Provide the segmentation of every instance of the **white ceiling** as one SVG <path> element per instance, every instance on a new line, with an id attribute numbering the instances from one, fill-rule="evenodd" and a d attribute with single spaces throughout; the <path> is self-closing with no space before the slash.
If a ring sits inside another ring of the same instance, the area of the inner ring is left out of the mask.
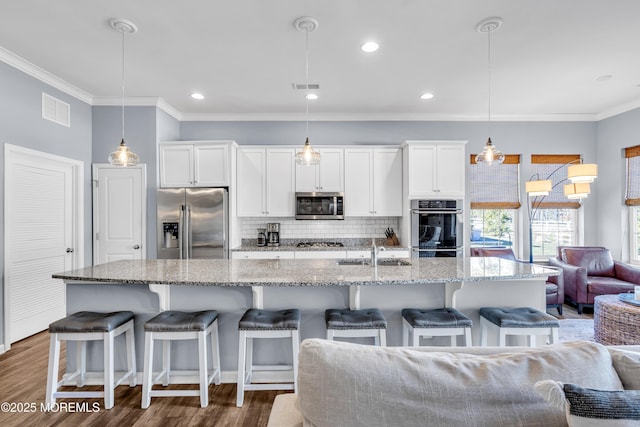
<path id="1" fill-rule="evenodd" d="M 107 20 L 115 17 L 129 19 L 138 26 L 138 32 L 126 38 L 126 97 L 135 97 L 159 97 L 179 112 L 181 119 L 303 119 L 306 115 L 303 94 L 292 89 L 292 84 L 305 82 L 305 36 L 292 25 L 297 17 L 307 15 L 318 18 L 320 27 L 309 35 L 310 83 L 320 83 L 319 99 L 310 103 L 310 119 L 451 119 L 486 120 L 488 115 L 489 83 L 487 35 L 476 31 L 476 25 L 486 17 L 500 16 L 505 22 L 491 37 L 492 62 L 491 119 L 585 120 L 602 118 L 640 105 L 640 0 L 232 0 L 56 0 L 4 0 L 0 13 L 0 46 L 89 94 L 92 104 L 118 103 L 121 95 L 121 34 L 111 29 Z M 358 47 L 367 39 L 375 39 L 381 46 L 376 54 L 364 54 Z M 207 99 L 197 102 L 188 96 L 194 91 L 202 92 Z M 435 94 L 433 100 L 421 101 L 418 96 L 426 90 Z M 603 75 L 612 75 L 608 81 L 595 80 Z"/>

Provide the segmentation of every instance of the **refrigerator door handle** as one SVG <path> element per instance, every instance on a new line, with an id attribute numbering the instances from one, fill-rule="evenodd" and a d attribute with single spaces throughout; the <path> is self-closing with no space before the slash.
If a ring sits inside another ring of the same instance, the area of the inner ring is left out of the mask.
<path id="1" fill-rule="evenodd" d="M 179 235 L 178 242 L 178 246 L 179 258 L 183 260 L 183 249 L 184 245 L 183 244 L 185 227 L 184 226 L 184 205 L 180 205 L 179 212 L 178 235 Z"/>
<path id="2" fill-rule="evenodd" d="M 184 259 L 190 259 L 192 254 L 191 251 L 191 212 L 190 208 L 187 203 L 185 206 L 185 216 L 184 214 L 185 222 L 185 229 L 184 250 L 185 254 Z"/>

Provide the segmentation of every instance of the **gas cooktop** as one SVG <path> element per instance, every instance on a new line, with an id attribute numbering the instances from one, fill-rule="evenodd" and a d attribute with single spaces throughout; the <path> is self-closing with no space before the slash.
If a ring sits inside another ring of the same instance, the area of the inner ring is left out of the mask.
<path id="1" fill-rule="evenodd" d="M 344 245 L 340 242 L 299 242 L 296 247 L 303 248 L 310 248 L 335 247 L 343 247 Z"/>

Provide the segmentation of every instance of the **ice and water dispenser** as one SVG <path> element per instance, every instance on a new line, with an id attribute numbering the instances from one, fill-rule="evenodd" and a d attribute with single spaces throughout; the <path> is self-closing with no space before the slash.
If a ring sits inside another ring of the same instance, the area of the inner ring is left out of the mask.
<path id="1" fill-rule="evenodd" d="M 167 249 L 179 247 L 179 222 L 163 222 L 163 243 L 162 247 Z"/>

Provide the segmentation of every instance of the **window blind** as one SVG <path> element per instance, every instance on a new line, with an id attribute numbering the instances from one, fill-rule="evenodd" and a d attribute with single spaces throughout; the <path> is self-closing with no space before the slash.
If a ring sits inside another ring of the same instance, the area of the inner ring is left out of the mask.
<path id="1" fill-rule="evenodd" d="M 629 206 L 640 206 L 640 146 L 631 147 L 625 148 L 625 152 L 627 173 L 627 177 L 625 197 L 625 204 Z"/>
<path id="2" fill-rule="evenodd" d="M 572 161 L 576 163 L 581 159 L 581 155 L 539 155 L 533 154 L 531 157 L 532 170 L 534 175 L 528 180 L 551 180 L 553 188 L 549 195 L 538 197 L 532 200 L 536 208 L 574 209 L 578 209 L 581 205 L 579 201 L 569 200 L 564 194 L 564 184 L 570 183 L 567 179 L 567 168 Z"/>
<path id="3" fill-rule="evenodd" d="M 470 205 L 471 209 L 516 209 L 520 207 L 519 186 L 519 173 L 520 155 L 507 154 L 502 164 L 493 165 L 477 164 L 475 161 L 476 154 L 471 154 L 470 159 L 471 188 L 470 197 Z"/>

